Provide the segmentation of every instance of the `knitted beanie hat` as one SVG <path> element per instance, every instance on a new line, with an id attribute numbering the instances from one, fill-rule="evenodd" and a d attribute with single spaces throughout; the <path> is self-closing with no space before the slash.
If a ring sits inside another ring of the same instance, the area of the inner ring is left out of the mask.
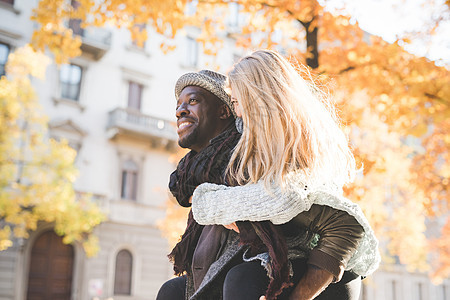
<path id="1" fill-rule="evenodd" d="M 232 112 L 233 116 L 236 117 L 231 101 L 230 95 L 225 91 L 226 81 L 226 76 L 222 74 L 213 71 L 207 70 L 202 70 L 196 73 L 187 73 L 181 76 L 177 81 L 175 87 L 175 96 L 177 100 L 182 91 L 186 86 L 197 86 L 203 88 L 212 93 L 216 96 L 228 106 Z"/>

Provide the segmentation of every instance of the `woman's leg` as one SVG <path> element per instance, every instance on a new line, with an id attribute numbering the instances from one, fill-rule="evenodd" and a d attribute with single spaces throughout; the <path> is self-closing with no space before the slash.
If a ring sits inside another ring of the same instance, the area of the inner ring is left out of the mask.
<path id="1" fill-rule="evenodd" d="M 261 265 L 259 260 L 255 261 L 249 262 L 244 262 L 235 266 L 229 270 L 224 281 L 223 298 L 225 300 L 258 300 L 260 296 L 264 295 L 269 283 L 269 279 L 267 275 L 267 271 Z"/>
<path id="2" fill-rule="evenodd" d="M 161 287 L 159 291 L 156 299 L 159 300 L 184 300 L 185 298 L 186 284 L 186 276 L 180 276 L 182 277 L 177 277 L 170 280 L 164 283 Z"/>

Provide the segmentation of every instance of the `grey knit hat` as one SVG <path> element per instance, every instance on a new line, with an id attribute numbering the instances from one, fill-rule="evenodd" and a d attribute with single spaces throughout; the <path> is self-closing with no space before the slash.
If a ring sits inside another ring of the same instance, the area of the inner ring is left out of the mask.
<path id="1" fill-rule="evenodd" d="M 203 88 L 212 93 L 225 103 L 230 109 L 234 117 L 236 117 L 234 110 L 232 106 L 230 97 L 225 90 L 226 82 L 226 76 L 222 74 L 213 71 L 207 70 L 202 70 L 196 73 L 187 73 L 181 76 L 177 81 L 175 87 L 175 96 L 177 100 L 182 91 L 186 86 L 197 86 Z"/>

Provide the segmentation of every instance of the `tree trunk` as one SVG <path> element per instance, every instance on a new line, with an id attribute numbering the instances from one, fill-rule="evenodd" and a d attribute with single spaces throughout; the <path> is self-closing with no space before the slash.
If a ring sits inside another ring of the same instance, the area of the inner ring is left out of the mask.
<path id="1" fill-rule="evenodd" d="M 311 25 L 312 21 L 308 22 L 303 22 L 299 20 L 299 21 L 304 27 L 306 31 L 307 53 L 306 64 L 313 69 L 314 69 L 318 68 L 319 64 L 318 41 L 318 28 L 316 25 L 315 27 L 311 29 Z"/>

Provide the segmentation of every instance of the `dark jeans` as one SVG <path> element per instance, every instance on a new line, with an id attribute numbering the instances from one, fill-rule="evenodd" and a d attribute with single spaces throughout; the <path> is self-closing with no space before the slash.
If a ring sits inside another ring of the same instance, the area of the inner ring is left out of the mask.
<path id="1" fill-rule="evenodd" d="M 260 264 L 258 260 L 251 262 L 245 262 L 237 265 L 231 269 L 227 274 L 224 283 L 223 300 L 258 300 L 260 296 L 264 295 L 266 289 L 269 282 L 266 271 Z M 337 283 L 330 284 L 315 300 L 358 300 L 359 298 L 361 283 L 361 277 L 351 272 L 345 272 L 341 280 Z M 157 296 L 157 300 L 184 300 L 185 296 L 186 278 L 183 276 L 168 281 L 161 287 Z M 295 284 L 298 282 L 304 273 L 306 265 L 304 261 L 295 261 L 293 265 L 295 275 L 293 279 Z M 287 299 L 292 289 L 291 288 L 284 291 L 277 299 Z"/>
<path id="2" fill-rule="evenodd" d="M 170 280 L 164 283 L 161 287 L 157 295 L 156 300 L 184 300 L 185 298 L 186 282 L 186 276 L 180 276 L 182 277 L 177 277 Z"/>

